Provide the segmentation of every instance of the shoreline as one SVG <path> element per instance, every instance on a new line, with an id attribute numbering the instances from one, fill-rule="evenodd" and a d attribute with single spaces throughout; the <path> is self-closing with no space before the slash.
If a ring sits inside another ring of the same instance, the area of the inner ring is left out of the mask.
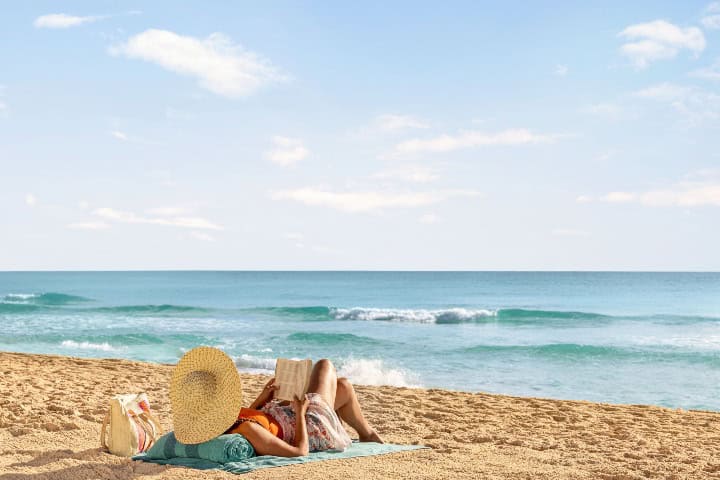
<path id="1" fill-rule="evenodd" d="M 313 475 L 328 478 L 538 478 L 636 479 L 645 478 L 720 478 L 720 412 L 674 409 L 659 406 L 610 404 L 576 400 L 560 400 L 422 388 L 357 386 L 357 392 L 368 419 L 388 443 L 425 444 L 432 449 L 383 456 L 315 463 L 253 472 L 246 478 L 306 478 Z M 0 351 L 0 476 L 3 480 L 20 479 L 129 478 L 178 479 L 233 478 L 230 474 L 159 466 L 115 457 L 98 451 L 99 426 L 112 394 L 147 392 L 153 410 L 167 432 L 171 426 L 168 393 L 169 376 L 174 365 L 119 359 L 100 359 Z M 258 392 L 267 376 L 242 372 L 245 404 Z"/>

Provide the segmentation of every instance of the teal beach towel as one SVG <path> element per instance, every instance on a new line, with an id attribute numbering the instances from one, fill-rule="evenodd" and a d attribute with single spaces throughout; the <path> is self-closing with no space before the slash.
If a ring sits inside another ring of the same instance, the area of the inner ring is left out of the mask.
<path id="1" fill-rule="evenodd" d="M 244 460 L 224 463 L 220 463 L 200 458 L 185 458 L 181 457 L 171 458 L 151 458 L 146 454 L 135 455 L 133 459 L 165 465 L 179 466 L 203 470 L 216 469 L 237 474 L 246 473 L 258 469 L 275 467 L 329 460 L 371 456 L 427 448 L 419 445 L 380 444 L 371 442 L 355 442 L 343 452 L 326 451 L 322 452 L 313 452 L 306 456 L 300 457 L 255 456 Z"/>

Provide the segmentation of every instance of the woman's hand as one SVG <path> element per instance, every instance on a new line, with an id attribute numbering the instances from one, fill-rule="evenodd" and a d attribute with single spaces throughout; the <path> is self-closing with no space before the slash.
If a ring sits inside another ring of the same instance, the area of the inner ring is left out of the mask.
<path id="1" fill-rule="evenodd" d="M 258 409 L 263 407 L 263 406 L 274 398 L 275 392 L 279 387 L 274 384 L 276 378 L 271 378 L 266 384 L 256 399 L 249 408 L 254 409 Z"/>
<path id="2" fill-rule="evenodd" d="M 303 398 L 301 399 L 296 395 L 293 401 L 293 408 L 297 417 L 304 417 L 307 411 L 309 404 L 309 400 L 307 395 L 303 395 Z"/>

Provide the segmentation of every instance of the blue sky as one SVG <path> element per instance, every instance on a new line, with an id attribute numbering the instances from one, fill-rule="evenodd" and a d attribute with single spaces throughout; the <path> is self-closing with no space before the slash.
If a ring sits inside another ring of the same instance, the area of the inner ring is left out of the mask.
<path id="1" fill-rule="evenodd" d="M 526 5 L 472 2 L 65 2 L 36 2 L 6 4 L 0 20 L 0 197 L 3 225 L 0 237 L 0 269 L 373 269 L 720 270 L 720 2 L 532 2 Z"/>

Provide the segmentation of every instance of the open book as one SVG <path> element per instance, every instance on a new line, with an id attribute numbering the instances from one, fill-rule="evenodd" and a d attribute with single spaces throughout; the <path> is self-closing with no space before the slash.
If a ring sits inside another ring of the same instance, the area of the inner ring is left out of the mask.
<path id="1" fill-rule="evenodd" d="M 278 358 L 276 363 L 275 376 L 275 385 L 279 387 L 275 394 L 275 399 L 292 401 L 296 395 L 302 399 L 308 388 L 312 367 L 312 360 L 308 359 L 302 360 L 292 360 L 284 358 Z"/>

